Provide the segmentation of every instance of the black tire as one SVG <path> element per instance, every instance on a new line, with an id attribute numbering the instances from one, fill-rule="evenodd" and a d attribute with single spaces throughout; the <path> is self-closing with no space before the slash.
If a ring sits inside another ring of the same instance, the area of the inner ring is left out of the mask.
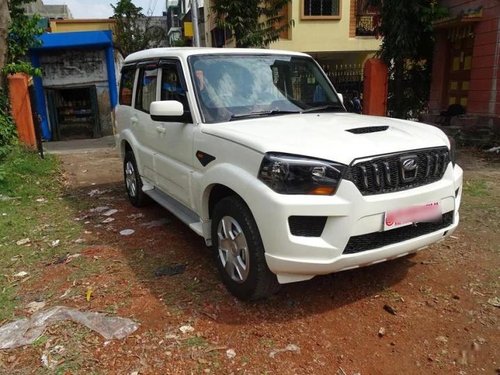
<path id="1" fill-rule="evenodd" d="M 124 179 L 125 187 L 130 203 L 136 207 L 140 207 L 144 206 L 147 202 L 147 198 L 148 198 L 142 189 L 143 184 L 139 174 L 136 161 L 134 155 L 132 151 L 127 151 L 124 158 L 123 167 Z"/>
<path id="2" fill-rule="evenodd" d="M 243 200 L 236 196 L 231 196 L 223 199 L 215 205 L 212 217 L 212 245 L 218 270 L 226 287 L 233 295 L 242 300 L 254 300 L 269 297 L 278 291 L 280 286 L 275 275 L 268 268 L 264 254 L 264 249 L 258 228 L 251 212 Z M 239 240 L 226 240 L 233 236 Z M 240 267 L 233 265 L 237 262 Z"/>

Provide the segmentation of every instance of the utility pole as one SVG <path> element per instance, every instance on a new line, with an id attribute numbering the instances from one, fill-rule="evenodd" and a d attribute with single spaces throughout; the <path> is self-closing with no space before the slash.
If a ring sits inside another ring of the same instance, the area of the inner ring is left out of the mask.
<path id="1" fill-rule="evenodd" d="M 199 29 L 198 20 L 198 1 L 196 0 L 191 0 L 192 21 L 193 27 L 193 46 L 196 47 L 200 47 Z"/>

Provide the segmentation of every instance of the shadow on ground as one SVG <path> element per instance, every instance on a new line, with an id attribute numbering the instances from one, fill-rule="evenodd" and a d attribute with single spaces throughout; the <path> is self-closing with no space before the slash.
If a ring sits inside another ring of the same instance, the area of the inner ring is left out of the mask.
<path id="1" fill-rule="evenodd" d="M 219 280 L 211 251 L 205 245 L 203 240 L 167 211 L 152 201 L 147 207 L 139 209 L 130 205 L 124 192 L 122 182 L 67 190 L 67 197 L 70 202 L 87 202 L 90 208 L 105 207 L 119 210 L 112 217 L 112 223 L 102 223 L 107 218 L 98 214 L 90 214 L 90 209 L 80 215 L 90 233 L 89 245 L 111 248 L 127 263 L 141 289 L 145 289 L 169 311 L 185 311 L 200 319 L 209 319 L 222 324 L 249 325 L 265 322 L 285 322 L 337 309 L 364 299 L 376 296 L 404 279 L 409 269 L 416 263 L 407 257 L 369 267 L 317 277 L 309 281 L 284 285 L 278 294 L 266 300 L 245 303 L 237 300 L 229 294 Z M 154 272 L 163 267 L 180 264 L 186 265 L 185 272 L 174 276 L 156 276 Z M 119 233 L 122 229 L 134 229 L 133 235 L 124 236 Z"/>

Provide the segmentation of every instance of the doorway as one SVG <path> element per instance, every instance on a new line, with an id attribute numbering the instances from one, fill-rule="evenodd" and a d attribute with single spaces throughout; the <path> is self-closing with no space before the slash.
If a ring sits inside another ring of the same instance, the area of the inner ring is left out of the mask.
<path id="1" fill-rule="evenodd" d="M 69 88 L 52 88 L 46 89 L 47 100 L 50 120 L 54 141 L 80 139 L 96 138 L 101 137 L 101 128 L 99 118 L 99 113 L 96 88 L 95 86 L 85 86 L 87 87 Z"/>
<path id="2" fill-rule="evenodd" d="M 451 31 L 449 57 L 447 88 L 445 91 L 446 96 L 444 101 L 448 106 L 453 105 L 459 105 L 466 109 L 468 102 L 468 96 L 471 72 L 472 64 L 472 59 L 474 43 L 474 34 L 469 26 L 466 28 L 456 29 Z"/>

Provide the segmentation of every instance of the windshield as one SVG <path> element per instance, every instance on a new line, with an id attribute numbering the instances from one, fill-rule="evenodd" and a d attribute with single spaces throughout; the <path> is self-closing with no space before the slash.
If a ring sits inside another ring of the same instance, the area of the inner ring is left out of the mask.
<path id="1" fill-rule="evenodd" d="M 278 55 L 232 55 L 197 55 L 189 57 L 189 64 L 199 106 L 205 122 L 210 123 L 222 122 L 246 118 L 293 113 L 320 111 L 345 111 L 340 101 L 329 82 L 312 58 L 296 56 Z"/>

